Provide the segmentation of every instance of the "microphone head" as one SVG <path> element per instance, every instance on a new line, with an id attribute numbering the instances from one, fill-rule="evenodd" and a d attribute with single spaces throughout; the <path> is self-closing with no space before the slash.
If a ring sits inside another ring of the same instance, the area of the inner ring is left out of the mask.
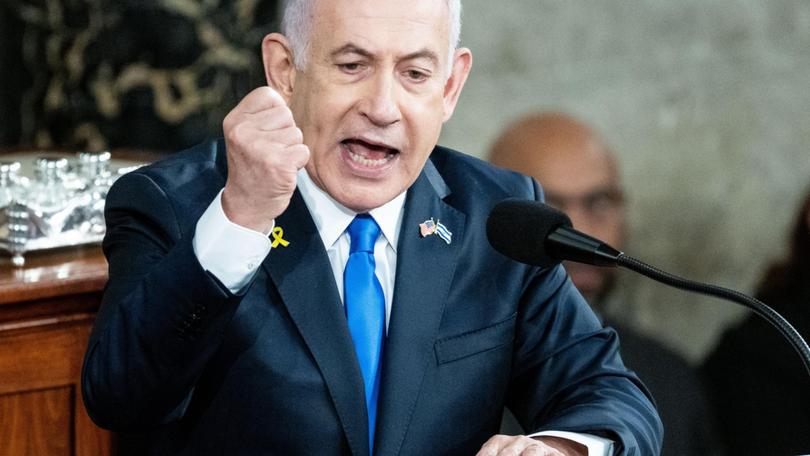
<path id="1" fill-rule="evenodd" d="M 487 236 L 491 246 L 504 255 L 516 261 L 541 267 L 547 267 L 557 264 L 560 260 L 551 257 L 546 250 L 545 241 L 549 234 L 560 227 L 572 227 L 572 223 L 567 215 L 547 205 L 537 201 L 513 199 L 507 199 L 497 204 L 491 211 L 487 220 Z"/>

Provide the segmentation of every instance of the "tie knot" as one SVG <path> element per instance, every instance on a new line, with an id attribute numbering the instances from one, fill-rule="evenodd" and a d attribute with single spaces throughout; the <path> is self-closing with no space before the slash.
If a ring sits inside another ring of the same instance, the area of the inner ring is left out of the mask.
<path id="1" fill-rule="evenodd" d="M 361 252 L 366 252 L 373 253 L 375 243 L 380 234 L 380 228 L 371 216 L 367 214 L 358 214 L 351 223 L 348 228 L 350 239 L 350 253 Z"/>

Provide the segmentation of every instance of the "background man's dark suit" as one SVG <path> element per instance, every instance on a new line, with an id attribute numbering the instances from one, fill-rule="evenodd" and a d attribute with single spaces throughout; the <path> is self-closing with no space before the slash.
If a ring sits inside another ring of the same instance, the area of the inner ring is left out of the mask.
<path id="1" fill-rule="evenodd" d="M 121 438 L 160 453 L 368 454 L 361 374 L 325 249 L 300 195 L 296 192 L 288 209 L 276 220 L 290 245 L 273 249 L 253 282 L 235 297 L 200 267 L 191 246 L 196 222 L 226 181 L 224 144 L 211 142 L 120 178 L 107 199 L 108 232 L 103 246 L 110 263 L 110 280 L 86 356 L 83 378 L 84 397 L 92 418 L 105 427 L 138 432 Z M 607 435 L 629 454 L 656 454 L 662 431 L 658 417 L 635 377 L 622 367 L 614 331 L 604 329 L 559 266 L 541 271 L 508 260 L 490 248 L 484 231 L 487 213 L 496 202 L 510 196 L 539 200 L 541 190 L 528 179 L 438 147 L 407 195 L 398 249 L 396 285 L 383 361 L 375 454 L 473 454 L 498 428 L 504 403 L 509 406 L 526 428 L 566 430 Z M 454 233 L 449 246 L 437 236 L 420 238 L 418 224 L 433 216 Z"/>

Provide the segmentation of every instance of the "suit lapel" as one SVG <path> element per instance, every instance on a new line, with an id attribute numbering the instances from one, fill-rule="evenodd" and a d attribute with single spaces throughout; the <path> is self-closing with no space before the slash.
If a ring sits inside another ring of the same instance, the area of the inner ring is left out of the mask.
<path id="1" fill-rule="evenodd" d="M 289 242 L 288 246 L 273 249 L 264 262 L 264 266 L 275 285 L 288 311 L 314 358 L 324 378 L 340 419 L 353 454 L 365 455 L 369 454 L 367 425 L 362 378 L 345 317 L 327 255 L 320 237 L 300 193 L 296 191 L 287 210 L 276 221 L 276 225 L 284 229 L 283 238 Z"/>
<path id="2" fill-rule="evenodd" d="M 444 182 L 429 160 L 423 171 L 408 193 L 398 245 L 396 277 L 392 308 L 383 360 L 377 429 L 375 437 L 375 455 L 398 454 L 407 431 L 425 373 L 434 355 L 434 342 L 444 308 L 444 304 L 454 273 L 465 227 L 465 215 L 448 205 L 441 199 L 449 193 Z M 419 224 L 431 218 L 445 225 L 452 233 L 452 242 L 448 245 L 438 235 L 420 236 Z"/>

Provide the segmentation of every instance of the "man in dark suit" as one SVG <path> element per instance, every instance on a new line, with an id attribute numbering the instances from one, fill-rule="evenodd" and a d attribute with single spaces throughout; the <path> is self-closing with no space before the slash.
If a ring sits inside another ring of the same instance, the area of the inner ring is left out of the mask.
<path id="1" fill-rule="evenodd" d="M 265 36 L 262 49 L 268 85 L 247 96 L 224 120 L 225 141 L 204 144 L 121 178 L 107 196 L 105 252 L 110 264 L 110 279 L 88 348 L 83 373 L 84 401 L 97 424 L 121 431 L 126 450 L 162 454 L 542 454 L 632 454 L 658 453 L 662 426 L 641 382 L 621 364 L 615 332 L 602 327 L 560 267 L 533 268 L 507 259 L 489 247 L 484 228 L 489 209 L 507 196 L 541 200 L 542 190 L 530 180 L 435 145 L 442 125 L 451 115 L 472 63 L 469 49 L 458 48 L 459 1 L 290 1 L 285 11 L 283 33 Z M 496 435 L 505 404 L 514 411 L 533 437 Z"/>

